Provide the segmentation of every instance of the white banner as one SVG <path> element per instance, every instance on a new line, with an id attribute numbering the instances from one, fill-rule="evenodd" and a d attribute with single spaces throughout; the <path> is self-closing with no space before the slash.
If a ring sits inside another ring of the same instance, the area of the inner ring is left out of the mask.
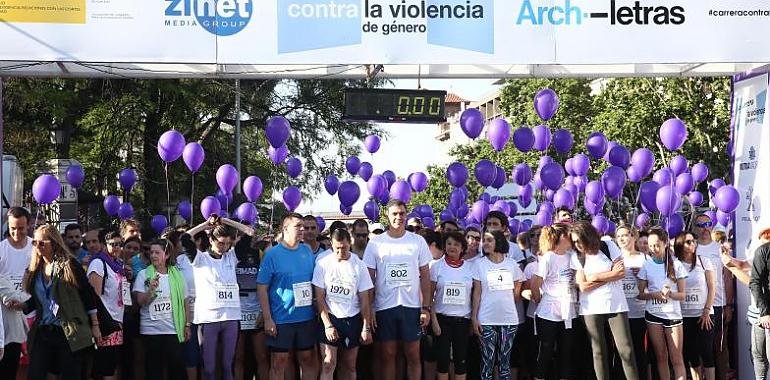
<path id="1" fill-rule="evenodd" d="M 770 170 L 770 124 L 767 111 L 768 74 L 764 73 L 745 79 L 734 82 L 732 111 L 734 162 L 734 185 L 739 191 L 741 195 L 740 203 L 737 209 L 734 223 L 735 237 L 735 252 L 737 257 L 745 260 L 748 252 L 754 250 L 759 245 L 756 238 L 760 230 L 770 227 L 770 213 L 762 209 L 770 209 Z M 736 295 L 737 299 L 738 350 L 740 361 L 740 379 L 753 379 L 753 370 L 748 349 L 750 345 L 750 326 L 746 319 L 746 311 L 750 301 L 749 288 L 737 281 Z"/>
<path id="2" fill-rule="evenodd" d="M 0 60 L 37 61 L 72 61 L 118 63 L 320 64 L 563 64 L 770 62 L 770 4 L 765 0 L 495 0 L 278 0 L 257 2 L 253 0 L 0 0 Z"/>

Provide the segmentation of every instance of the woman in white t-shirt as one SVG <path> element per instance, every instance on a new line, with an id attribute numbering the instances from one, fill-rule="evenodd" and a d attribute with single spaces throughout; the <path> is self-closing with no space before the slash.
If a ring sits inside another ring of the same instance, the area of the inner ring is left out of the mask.
<path id="1" fill-rule="evenodd" d="M 473 284 L 473 266 L 461 258 L 467 248 L 467 243 L 461 233 L 454 231 L 443 234 L 444 257 L 433 265 L 430 270 L 431 276 L 432 294 L 434 294 L 434 305 L 432 315 L 432 327 L 436 340 L 438 354 L 437 363 L 438 380 L 446 380 L 449 376 L 450 356 L 454 365 L 455 379 L 460 380 L 465 379 L 467 371 L 467 360 L 468 332 L 470 325 L 471 303 L 471 292 Z"/>
<path id="2" fill-rule="evenodd" d="M 645 261 L 637 276 L 639 280 L 639 298 L 646 301 L 645 316 L 648 326 L 648 337 L 651 342 L 655 352 L 658 370 L 661 379 L 670 379 L 669 360 L 673 367 L 675 380 L 685 380 L 685 371 L 682 353 L 683 340 L 682 317 L 680 304 L 685 298 L 687 271 L 679 260 L 674 258 L 668 243 L 668 235 L 661 227 L 653 227 L 649 232 L 648 241 L 652 257 Z"/>
<path id="3" fill-rule="evenodd" d="M 538 339 L 538 353 L 535 379 L 544 379 L 553 369 L 552 359 L 555 355 L 558 361 L 557 367 L 561 379 L 572 379 L 575 367 L 573 356 L 573 349 L 575 334 L 572 323 L 576 315 L 574 304 L 577 294 L 574 271 L 569 264 L 574 253 L 571 249 L 571 244 L 568 227 L 562 223 L 542 228 L 539 243 L 540 250 L 544 252 L 538 262 L 538 268 L 531 281 L 532 300 L 538 303 L 535 322 Z"/>
<path id="4" fill-rule="evenodd" d="M 187 302 L 188 292 L 183 274 L 176 267 L 175 248 L 170 241 L 163 239 L 152 242 L 150 248 L 151 265 L 139 272 L 133 287 L 133 293 L 140 307 L 140 333 L 144 338 L 146 373 L 147 380 L 164 379 L 164 371 L 168 372 L 168 378 L 177 379 L 185 378 L 184 353 L 184 344 L 191 336 L 189 306 Z"/>
<path id="5" fill-rule="evenodd" d="M 516 301 L 520 296 L 521 283 L 524 279 L 524 275 L 516 262 L 506 256 L 509 249 L 509 243 L 501 231 L 486 231 L 483 236 L 482 244 L 484 256 L 474 261 L 471 320 L 473 325 L 473 330 L 480 339 L 482 355 L 481 378 L 485 380 L 492 380 L 496 359 L 499 366 L 499 379 L 504 380 L 511 379 L 510 355 L 518 324 L 518 312 L 516 306 Z"/>
<path id="6" fill-rule="evenodd" d="M 122 324 L 124 313 L 124 305 L 131 305 L 130 284 L 125 274 L 124 265 L 119 259 L 122 254 L 123 240 L 118 231 L 100 232 L 100 242 L 106 246 L 107 253 L 101 251 L 91 259 L 87 272 L 88 280 L 113 320 Z M 116 379 L 116 370 L 120 348 L 123 343 L 123 331 L 122 329 L 96 341 L 97 348 L 94 357 L 93 373 L 97 378 Z"/>
<path id="7" fill-rule="evenodd" d="M 686 281 L 686 296 L 681 305 L 683 320 L 683 332 L 684 336 L 683 351 L 684 358 L 693 380 L 701 380 L 701 366 L 707 380 L 713 380 L 715 376 L 715 359 L 713 345 L 715 334 L 713 316 L 714 312 L 713 307 L 716 294 L 715 271 L 710 260 L 701 257 L 696 253 L 698 244 L 693 234 L 686 232 L 682 232 L 674 240 L 674 249 L 675 255 L 684 266 L 688 273 Z"/>
<path id="8" fill-rule="evenodd" d="M 625 275 L 622 253 L 611 240 L 603 241 L 594 227 L 589 222 L 583 221 L 573 224 L 570 228 L 571 241 L 578 254 L 572 258 L 571 267 L 576 270 L 576 281 L 580 290 L 580 313 L 583 317 L 592 348 L 594 369 L 598 380 L 607 380 L 611 379 L 610 364 L 612 354 L 607 345 L 606 331 L 608 326 L 611 331 L 615 346 L 620 357 L 626 379 L 631 380 L 638 380 L 633 347 L 627 313 L 628 309 L 621 281 Z"/>
<path id="9" fill-rule="evenodd" d="M 631 225 L 622 224 L 616 228 L 615 240 L 623 255 L 623 261 L 625 269 L 625 276 L 622 281 L 623 289 L 628 307 L 628 314 L 638 378 L 643 379 L 648 378 L 649 366 L 645 345 L 645 338 L 647 327 L 644 317 L 646 302 L 638 299 L 638 280 L 636 276 L 647 258 L 646 254 L 637 250 L 637 240 L 640 232 Z"/>

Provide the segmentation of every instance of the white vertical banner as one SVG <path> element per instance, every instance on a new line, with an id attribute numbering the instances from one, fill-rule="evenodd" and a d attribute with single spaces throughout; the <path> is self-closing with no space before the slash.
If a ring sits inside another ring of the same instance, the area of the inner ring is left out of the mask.
<path id="1" fill-rule="evenodd" d="M 745 260 L 748 254 L 758 246 L 756 236 L 762 229 L 770 227 L 770 212 L 763 212 L 764 207 L 770 209 L 770 168 L 770 121 L 767 114 L 768 72 L 734 81 L 732 111 L 734 161 L 733 165 L 734 185 L 741 195 L 739 205 L 735 213 L 734 227 L 735 235 L 735 254 L 737 258 Z M 754 379 L 753 368 L 748 350 L 750 346 L 751 327 L 746 318 L 747 307 L 750 303 L 750 292 L 747 286 L 737 281 L 736 295 L 737 303 L 736 315 L 738 330 L 739 374 L 741 379 Z"/>

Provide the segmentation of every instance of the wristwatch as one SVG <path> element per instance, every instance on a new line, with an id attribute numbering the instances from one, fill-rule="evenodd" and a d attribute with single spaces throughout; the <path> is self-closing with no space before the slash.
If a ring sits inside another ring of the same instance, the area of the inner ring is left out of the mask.
<path id="1" fill-rule="evenodd" d="M 431 306 L 422 306 L 422 308 L 420 309 L 427 311 L 427 312 L 431 312 L 432 308 Z"/>

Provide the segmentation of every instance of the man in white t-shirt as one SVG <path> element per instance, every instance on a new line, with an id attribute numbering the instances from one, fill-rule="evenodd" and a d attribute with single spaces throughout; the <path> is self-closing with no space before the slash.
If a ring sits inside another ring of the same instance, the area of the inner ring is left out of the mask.
<path id="1" fill-rule="evenodd" d="M 9 234 L 8 238 L 0 242 L 0 276 L 10 280 L 14 291 L 22 291 L 22 280 L 25 272 L 29 265 L 32 251 L 31 239 L 27 235 L 29 222 L 31 218 L 29 213 L 26 209 L 19 207 L 12 207 L 7 214 L 8 220 Z M 2 312 L 4 340 L 4 356 L 0 363 L 0 379 L 15 379 L 21 351 L 21 343 L 26 342 L 27 327 L 21 310 L 23 306 L 19 300 L 10 297 L 2 304 Z"/>
<path id="2" fill-rule="evenodd" d="M 375 329 L 375 337 L 380 346 L 382 379 L 395 379 L 395 361 L 398 343 L 402 342 L 406 360 L 408 379 L 419 380 L 421 376 L 421 368 L 419 347 L 420 327 L 426 327 L 430 319 L 432 300 L 430 293 L 430 277 L 428 264 L 432 258 L 428 246 L 423 238 L 406 230 L 406 206 L 404 202 L 394 199 L 387 204 L 386 211 L 390 226 L 386 232 L 371 239 L 365 250 L 364 259 L 375 287 L 374 303 L 375 317 L 372 322 Z"/>

